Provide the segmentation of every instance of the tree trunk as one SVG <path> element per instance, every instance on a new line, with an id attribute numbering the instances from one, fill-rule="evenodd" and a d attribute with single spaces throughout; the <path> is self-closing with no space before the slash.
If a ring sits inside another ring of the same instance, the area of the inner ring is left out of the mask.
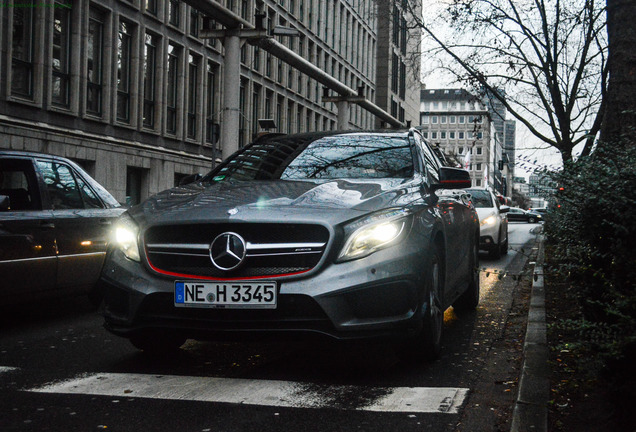
<path id="1" fill-rule="evenodd" d="M 601 140 L 605 142 L 617 141 L 622 137 L 626 138 L 625 142 L 636 146 L 636 48 L 636 25 L 636 0 L 607 0 L 607 25 L 609 44 L 609 80 L 608 91 L 606 95 L 607 101 L 601 134 Z"/>

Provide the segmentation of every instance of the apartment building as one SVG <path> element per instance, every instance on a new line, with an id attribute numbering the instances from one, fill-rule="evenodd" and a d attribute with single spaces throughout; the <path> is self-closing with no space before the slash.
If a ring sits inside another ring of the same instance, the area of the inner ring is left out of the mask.
<path id="1" fill-rule="evenodd" d="M 264 130 L 262 120 L 272 120 L 276 128 L 267 130 L 287 133 L 336 129 L 337 109 L 334 103 L 322 101 L 323 85 L 249 42 L 241 46 L 239 71 L 225 69 L 223 40 L 201 37 L 204 29 L 223 28 L 210 16 L 206 16 L 185 2 L 173 0 L 62 0 L 40 3 L 4 2 L 0 15 L 0 148 L 24 149 L 66 156 L 78 162 L 121 201 L 133 205 L 154 193 L 177 184 L 186 175 L 210 170 L 221 155 L 220 125 L 223 121 L 223 78 L 229 74 L 240 74 L 238 147 L 243 146 Z M 396 65 L 380 67 L 378 49 L 391 34 L 378 33 L 381 3 L 358 0 L 224 0 L 217 3 L 249 23 L 255 23 L 257 12 L 264 13 L 268 30 L 276 27 L 297 29 L 296 36 L 276 36 L 279 42 L 349 87 L 361 88 L 366 99 L 376 101 L 381 87 L 394 77 L 385 73 Z M 396 90 L 377 104 L 403 120 L 418 119 L 418 107 L 411 104 L 398 76 Z M 349 115 L 350 128 L 375 128 L 375 116 L 352 103 Z M 403 51 L 417 49 L 414 41 L 406 48 L 392 40 L 389 48 L 404 57 Z M 399 76 L 418 75 L 399 62 Z M 399 17 L 399 41 L 407 28 Z M 394 10 L 402 17 L 407 9 L 400 6 Z"/>
<path id="2" fill-rule="evenodd" d="M 501 192 L 502 183 L 498 162 L 502 157 L 502 141 L 495 128 L 491 113 L 482 99 L 463 89 L 421 89 L 420 94 L 420 127 L 425 138 L 442 150 L 451 159 L 456 160 L 471 173 L 473 187 L 489 187 Z"/>

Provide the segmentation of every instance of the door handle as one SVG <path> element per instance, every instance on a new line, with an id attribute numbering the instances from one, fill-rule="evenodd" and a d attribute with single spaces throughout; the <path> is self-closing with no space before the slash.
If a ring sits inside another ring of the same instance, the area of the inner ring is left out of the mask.
<path id="1" fill-rule="evenodd" d="M 102 225 L 107 226 L 112 225 L 112 221 L 109 219 L 100 219 L 99 224 Z"/>
<path id="2" fill-rule="evenodd" d="M 54 223 L 50 222 L 42 222 L 39 227 L 43 229 L 54 229 L 55 227 Z"/>

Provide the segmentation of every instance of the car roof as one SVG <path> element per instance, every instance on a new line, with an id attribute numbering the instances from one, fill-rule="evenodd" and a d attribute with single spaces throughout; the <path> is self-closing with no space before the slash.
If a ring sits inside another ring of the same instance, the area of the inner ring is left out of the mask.
<path id="1" fill-rule="evenodd" d="M 407 137 L 409 133 L 409 130 L 401 129 L 375 129 L 373 130 L 338 130 L 332 131 L 310 132 L 291 134 L 272 133 L 263 135 L 257 138 L 254 142 L 261 142 L 273 139 L 282 139 L 289 138 L 312 141 L 325 137 L 335 136 L 356 135 L 369 135 L 392 136 Z"/>
<path id="2" fill-rule="evenodd" d="M 16 150 L 0 149 L 0 156 L 8 156 L 29 157 L 33 157 L 55 159 L 73 162 L 71 160 L 62 156 L 54 155 L 40 152 L 30 151 Z"/>

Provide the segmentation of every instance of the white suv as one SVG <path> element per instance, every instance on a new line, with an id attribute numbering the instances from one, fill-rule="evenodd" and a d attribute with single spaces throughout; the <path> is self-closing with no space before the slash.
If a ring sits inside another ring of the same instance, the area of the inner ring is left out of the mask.
<path id="1" fill-rule="evenodd" d="M 488 251 L 491 257 L 497 259 L 503 254 L 508 253 L 508 222 L 506 214 L 511 207 L 504 205 L 500 205 L 499 201 L 491 191 L 483 188 L 472 188 L 466 190 L 472 197 L 472 202 L 477 211 L 480 222 L 480 249 Z"/>

